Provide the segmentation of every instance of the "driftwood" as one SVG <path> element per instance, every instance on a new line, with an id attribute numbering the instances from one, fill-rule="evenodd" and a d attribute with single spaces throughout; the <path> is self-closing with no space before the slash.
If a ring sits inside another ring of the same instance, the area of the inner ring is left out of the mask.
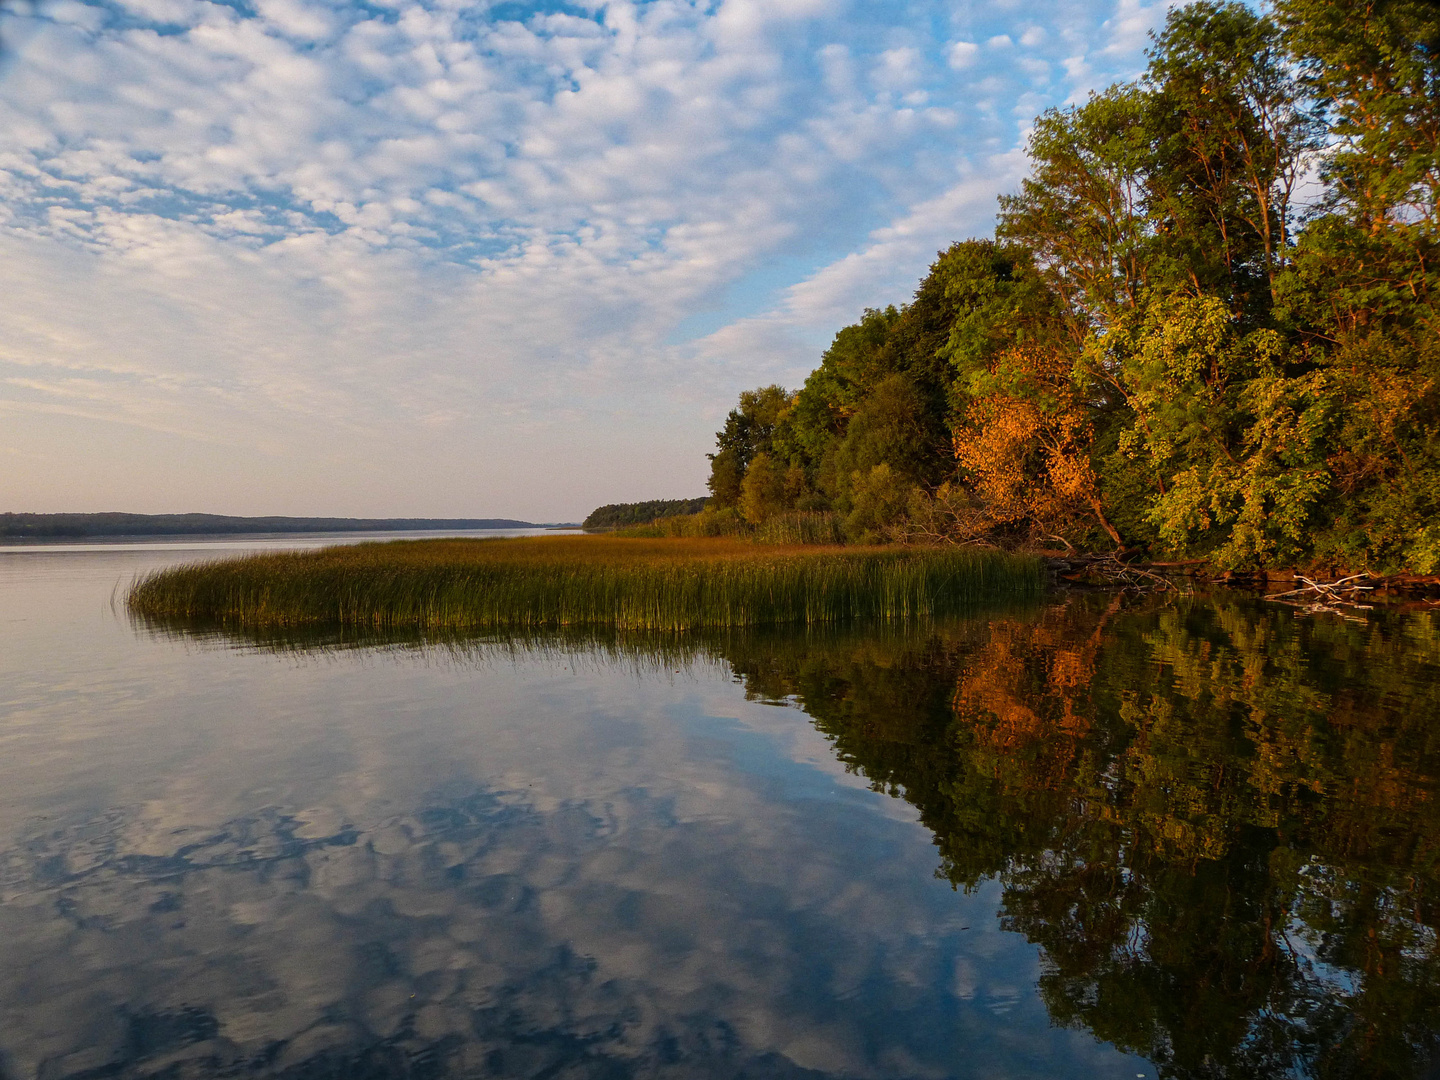
<path id="1" fill-rule="evenodd" d="M 1049 569 L 1057 577 L 1073 583 L 1080 583 L 1132 591 L 1161 592 L 1175 588 L 1174 584 L 1163 576 L 1138 564 L 1125 562 L 1114 553 L 1069 556 L 1048 560 Z"/>
<path id="2" fill-rule="evenodd" d="M 1266 596 L 1265 600 L 1284 603 L 1314 611 L 1323 610 L 1333 611 L 1342 608 L 1362 610 L 1371 610 L 1373 605 L 1359 603 L 1357 598 L 1363 598 L 1363 594 L 1372 592 L 1375 587 L 1358 583 L 1369 579 L 1370 575 L 1362 573 L 1327 583 L 1296 575 L 1295 580 L 1303 583 L 1305 587 Z"/>

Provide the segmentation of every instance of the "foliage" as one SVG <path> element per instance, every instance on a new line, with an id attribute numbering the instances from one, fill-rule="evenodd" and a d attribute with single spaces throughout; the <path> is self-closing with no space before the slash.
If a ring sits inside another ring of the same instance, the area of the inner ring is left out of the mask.
<path id="1" fill-rule="evenodd" d="M 633 526 L 615 531 L 613 535 L 620 538 L 651 539 L 668 538 L 706 538 L 751 536 L 754 530 L 747 525 L 735 508 L 716 509 L 713 505 L 708 505 L 696 514 L 670 516 L 658 519 L 645 525 Z"/>
<path id="2" fill-rule="evenodd" d="M 1296 190 L 1323 132 L 1316 112 L 1295 80 L 1276 24 L 1239 5 L 1200 1 L 1174 12 L 1157 40 L 1145 82 L 1149 92 L 1147 123 L 1155 149 L 1147 183 L 1162 275 L 1171 280 L 1185 279 L 1194 293 L 1218 297 L 1241 320 L 1262 319 L 1273 300 L 1274 285 L 1289 256 Z"/>
<path id="3" fill-rule="evenodd" d="M 1016 193 L 1003 197 L 995 240 L 968 240 L 940 253 L 908 306 L 873 309 L 839 333 L 799 392 L 772 387 L 742 394 L 713 455 L 711 491 L 755 525 L 779 514 L 830 510 L 844 515 L 847 539 L 1122 546 L 1210 559 L 1222 569 L 1306 562 L 1375 570 L 1440 570 L 1440 180 L 1440 8 L 1417 0 L 1279 0 L 1269 15 L 1237 2 L 1201 1 L 1171 10 L 1142 77 L 1038 117 L 1029 140 L 1030 174 Z M 1319 175 L 1320 192 L 1301 198 L 1306 179 Z"/>
<path id="4" fill-rule="evenodd" d="M 850 511 L 843 521 L 845 534 L 861 543 L 878 543 L 890 538 L 909 506 L 913 489 L 887 463 L 881 462 L 867 471 L 854 471 L 850 484 Z"/>
<path id="5" fill-rule="evenodd" d="M 1153 143 L 1146 124 L 1147 102 L 1139 86 L 1116 86 L 1074 109 L 1051 109 L 1037 118 L 1028 148 L 1034 174 L 1023 182 L 1019 195 L 1002 197 L 999 236 L 1031 250 L 1065 308 L 1083 319 L 1101 319 L 1118 308 L 1138 306 L 1149 283 L 1151 233 L 1147 226 L 1145 175 Z"/>
<path id="6" fill-rule="evenodd" d="M 1059 538 L 1090 514 L 1118 541 L 1101 508 L 1098 481 L 1091 464 L 1090 443 L 1094 429 L 1087 421 L 1085 402 L 1070 375 L 1069 357 L 1047 344 L 1039 343 L 1008 350 L 996 358 L 989 370 L 972 382 L 969 404 L 958 420 L 954 454 L 993 524 L 1001 527 L 1025 522 L 1044 534 Z"/>
<path id="7" fill-rule="evenodd" d="M 739 502 L 746 473 L 757 456 L 764 455 L 768 458 L 779 422 L 789 411 L 792 405 L 791 397 L 779 386 L 774 385 L 741 393 L 739 405 L 728 415 L 725 426 L 717 435 L 717 452 L 711 456 L 712 474 L 708 483 L 713 505 L 718 509 L 733 507 Z"/>
<path id="8" fill-rule="evenodd" d="M 1276 11 L 1291 51 L 1305 72 L 1306 87 L 1328 114 L 1334 144 L 1324 163 L 1331 206 L 1372 230 L 1388 225 L 1436 227 L 1440 204 L 1440 9 L 1426 0 L 1283 0 Z"/>
<path id="9" fill-rule="evenodd" d="M 1323 371 L 1291 376 L 1284 374 L 1284 341 L 1271 329 L 1244 333 L 1218 298 L 1178 296 L 1152 305 L 1137 332 L 1117 331 L 1128 357 L 1124 376 L 1136 422 L 1119 437 L 1121 450 L 1144 458 L 1152 472 L 1169 477 L 1168 488 L 1150 501 L 1149 517 L 1162 540 L 1181 550 L 1207 550 L 1222 565 L 1286 562 L 1302 556 L 1317 503 L 1328 490 L 1330 477 L 1325 461 L 1331 407 L 1329 384 Z"/>

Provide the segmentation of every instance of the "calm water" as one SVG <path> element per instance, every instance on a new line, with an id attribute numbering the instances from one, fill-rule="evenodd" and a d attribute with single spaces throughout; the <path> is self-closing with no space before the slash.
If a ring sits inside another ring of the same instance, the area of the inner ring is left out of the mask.
<path id="1" fill-rule="evenodd" d="M 217 553 L 173 544 L 0 550 L 0 1072 L 6 1077 L 1112 1077 L 1434 1077 L 1440 1019 L 1440 614 L 1306 617 L 1237 597 L 1167 603 L 1093 596 L 933 626 L 670 640 L 402 643 L 247 642 L 132 625 L 111 601 L 137 571 Z"/>

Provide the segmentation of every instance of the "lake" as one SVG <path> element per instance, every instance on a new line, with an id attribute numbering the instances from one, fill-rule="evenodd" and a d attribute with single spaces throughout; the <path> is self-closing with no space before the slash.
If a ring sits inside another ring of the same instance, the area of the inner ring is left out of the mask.
<path id="1" fill-rule="evenodd" d="M 333 635 L 249 639 L 131 623 L 121 599 L 134 575 L 176 562 L 329 540 L 288 538 L 0 547 L 0 1074 L 18 1078 L 389 1077 L 1436 1077 L 1440 1054 L 1440 610 L 1308 614 L 1228 592 L 1206 597 L 1064 596 L 941 622 L 663 638 L 606 634 L 348 642 Z"/>

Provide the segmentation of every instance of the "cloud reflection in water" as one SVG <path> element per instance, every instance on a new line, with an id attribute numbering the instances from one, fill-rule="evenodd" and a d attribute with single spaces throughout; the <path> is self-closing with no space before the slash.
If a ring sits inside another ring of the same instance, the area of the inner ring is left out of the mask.
<path id="1" fill-rule="evenodd" d="M 518 654 L 477 649 L 239 652 L 192 638 L 186 648 L 150 643 L 173 677 L 192 682 L 129 705 L 164 732 L 197 725 L 206 737 L 182 744 L 165 771 L 115 781 L 104 812 L 28 821 L 0 861 L 0 937 L 7 942 L 0 1016 L 8 1072 L 47 1077 L 265 1075 L 306 1076 L 950 1076 L 990 1066 L 1013 1075 L 1083 1075 L 1124 1061 L 1083 1034 L 1052 1029 L 1035 994 L 1036 950 L 996 925 L 997 889 L 959 895 L 933 876 L 937 856 L 911 811 L 845 774 L 800 712 L 752 703 L 706 652 L 637 654 L 603 644 Z M 62 725 L 68 699 L 59 694 L 50 709 Z"/>

